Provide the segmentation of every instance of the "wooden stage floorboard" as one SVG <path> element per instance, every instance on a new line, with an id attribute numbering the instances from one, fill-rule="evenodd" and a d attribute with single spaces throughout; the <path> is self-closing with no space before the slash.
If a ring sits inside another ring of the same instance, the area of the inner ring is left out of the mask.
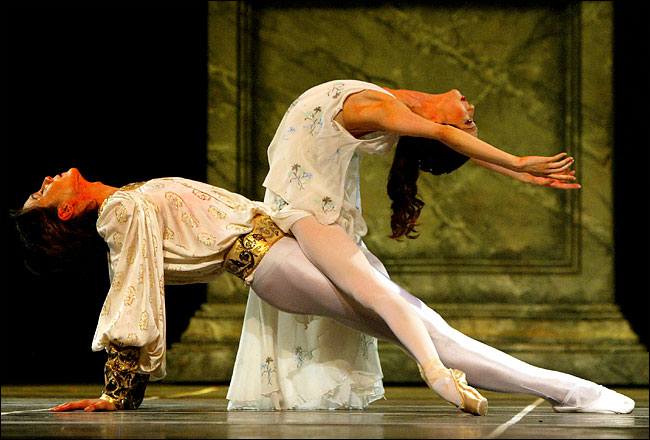
<path id="1" fill-rule="evenodd" d="M 260 412 L 256 411 L 226 412 L 226 386 L 153 384 L 148 387 L 145 400 L 139 410 L 101 413 L 85 413 L 81 411 L 58 413 L 48 412 L 48 408 L 65 401 L 98 396 L 103 385 L 68 385 L 2 386 L 2 438 L 306 438 L 503 438 L 542 439 L 551 438 L 590 439 L 605 438 L 648 439 L 648 388 L 616 389 L 637 401 L 635 410 L 629 415 L 556 414 L 547 402 L 531 396 L 485 392 L 490 404 L 488 417 L 477 417 L 463 413 L 442 401 L 425 387 L 386 387 L 386 400 L 377 401 L 365 410 Z"/>

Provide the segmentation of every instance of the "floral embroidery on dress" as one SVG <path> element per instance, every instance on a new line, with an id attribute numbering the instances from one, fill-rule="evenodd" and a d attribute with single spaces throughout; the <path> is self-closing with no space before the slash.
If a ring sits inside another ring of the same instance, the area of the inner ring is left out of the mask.
<path id="1" fill-rule="evenodd" d="M 323 127 L 323 123 L 322 119 L 323 115 L 322 109 L 319 105 L 310 112 L 306 112 L 306 117 L 303 119 L 311 121 L 311 124 L 303 126 L 303 128 L 309 129 L 309 134 L 313 135 L 315 131 L 317 135 Z"/>
<path id="2" fill-rule="evenodd" d="M 295 321 L 304 325 L 304 329 L 307 330 L 310 323 L 315 320 L 314 316 L 312 315 L 295 315 L 294 317 Z"/>
<path id="3" fill-rule="evenodd" d="M 344 83 L 339 81 L 335 83 L 334 83 L 330 89 L 329 91 L 328 89 L 327 95 L 334 99 L 338 98 L 341 94 L 342 91 L 344 87 Z"/>
<path id="4" fill-rule="evenodd" d="M 282 140 L 286 141 L 287 140 L 296 132 L 296 128 L 292 126 L 290 126 L 283 135 Z"/>
<path id="5" fill-rule="evenodd" d="M 369 351 L 371 347 L 375 347 L 376 341 L 376 339 L 367 335 L 361 332 L 360 337 L 360 348 L 361 354 L 366 361 L 369 357 Z"/>
<path id="6" fill-rule="evenodd" d="M 320 202 L 320 206 L 322 211 L 326 214 L 334 210 L 335 206 L 332 200 L 329 196 L 324 196 Z"/>
<path id="7" fill-rule="evenodd" d="M 303 349 L 303 348 L 299 346 L 295 348 L 294 353 L 295 354 L 294 358 L 297 362 L 297 368 L 301 368 L 304 364 L 305 362 L 310 360 L 313 359 L 313 353 L 312 355 L 313 350 Z"/>
<path id="8" fill-rule="evenodd" d="M 329 157 L 328 161 L 337 164 L 339 163 L 341 155 L 341 149 L 340 147 Z"/>
<path id="9" fill-rule="evenodd" d="M 278 211 L 288 204 L 283 198 L 277 195 L 273 195 L 272 198 L 273 198 L 272 205 L 273 209 Z"/>
<path id="10" fill-rule="evenodd" d="M 297 186 L 300 190 L 304 189 L 304 185 L 310 182 L 312 178 L 312 174 L 307 172 L 300 164 L 294 164 L 291 169 L 287 174 L 289 178 L 290 176 L 289 183 L 295 181 Z"/>
<path id="11" fill-rule="evenodd" d="M 274 361 L 271 357 L 267 357 L 264 363 L 261 364 L 261 375 L 262 377 L 267 376 L 267 379 L 268 385 L 272 385 L 272 379 L 271 375 L 277 371 L 276 367 L 272 365 Z"/>

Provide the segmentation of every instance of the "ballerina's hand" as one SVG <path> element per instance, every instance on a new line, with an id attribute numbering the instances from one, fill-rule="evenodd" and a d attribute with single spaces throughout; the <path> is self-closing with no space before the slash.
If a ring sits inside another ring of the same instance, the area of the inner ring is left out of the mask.
<path id="1" fill-rule="evenodd" d="M 540 177 L 529 175 L 528 180 L 527 178 L 526 183 L 539 186 L 545 186 L 558 189 L 580 189 L 582 185 L 575 183 L 570 183 L 552 178 L 546 177 Z M 575 180 L 575 170 L 568 173 L 564 172 L 563 174 L 566 174 L 571 177 Z"/>
<path id="2" fill-rule="evenodd" d="M 59 412 L 80 409 L 90 412 L 91 411 L 113 411 L 118 410 L 113 403 L 102 399 L 96 399 L 86 399 L 64 403 L 54 407 L 50 409 L 50 411 Z"/>
<path id="3" fill-rule="evenodd" d="M 526 156 L 520 158 L 516 166 L 516 171 L 530 174 L 534 176 L 548 178 L 562 181 L 575 180 L 575 177 L 567 173 L 574 162 L 573 157 L 566 157 L 567 153 L 561 153 L 552 157 L 534 156 Z"/>

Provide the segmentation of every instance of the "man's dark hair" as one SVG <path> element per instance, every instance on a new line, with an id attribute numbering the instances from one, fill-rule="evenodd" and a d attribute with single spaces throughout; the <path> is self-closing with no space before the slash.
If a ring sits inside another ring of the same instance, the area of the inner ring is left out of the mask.
<path id="1" fill-rule="evenodd" d="M 97 261 L 98 256 L 105 256 L 107 249 L 106 243 L 96 231 L 97 210 L 86 211 L 70 219 L 64 221 L 59 218 L 56 207 L 36 207 L 11 211 L 11 216 L 18 230 L 20 239 L 24 247 L 25 266 L 33 273 L 40 275 L 54 272 L 82 270 L 90 264 Z"/>

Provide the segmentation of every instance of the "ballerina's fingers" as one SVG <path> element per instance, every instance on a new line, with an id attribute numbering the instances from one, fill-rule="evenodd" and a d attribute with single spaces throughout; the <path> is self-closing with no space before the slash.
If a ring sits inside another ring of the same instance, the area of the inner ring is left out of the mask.
<path id="1" fill-rule="evenodd" d="M 580 189 L 581 185 L 577 183 L 569 183 L 563 180 L 556 179 L 551 177 L 544 178 L 540 178 L 539 184 L 545 186 L 552 188 L 563 189 Z M 571 170 L 573 171 L 563 173 L 562 176 L 568 176 L 569 180 L 576 181 L 575 170 Z"/>
<path id="2" fill-rule="evenodd" d="M 561 174 L 569 170 L 573 163 L 574 163 L 574 159 L 571 157 L 567 157 L 560 161 L 554 161 L 548 164 L 547 170 L 553 174 Z M 564 175 L 565 180 L 567 177 L 567 175 Z"/>
<path id="3" fill-rule="evenodd" d="M 576 180 L 575 176 L 568 174 L 564 173 L 558 174 L 553 173 L 546 176 L 548 178 L 561 181 L 572 181 Z"/>
<path id="4" fill-rule="evenodd" d="M 562 189 L 580 189 L 582 185 L 575 183 L 566 183 L 555 180 L 552 181 L 545 186 L 547 186 L 551 188 Z"/>
<path id="5" fill-rule="evenodd" d="M 576 180 L 572 173 L 568 172 L 574 161 L 573 157 L 568 157 L 563 160 L 558 162 L 551 162 L 547 164 L 543 168 L 543 172 L 540 174 L 545 177 L 557 180 L 565 181 Z"/>
<path id="6" fill-rule="evenodd" d="M 571 177 L 565 174 L 570 168 L 574 161 L 573 157 L 565 157 L 567 153 L 562 153 L 552 157 L 534 156 L 526 156 L 519 159 L 519 163 L 515 169 L 515 171 L 527 173 L 537 177 L 554 178 L 561 180 L 571 180 Z"/>

